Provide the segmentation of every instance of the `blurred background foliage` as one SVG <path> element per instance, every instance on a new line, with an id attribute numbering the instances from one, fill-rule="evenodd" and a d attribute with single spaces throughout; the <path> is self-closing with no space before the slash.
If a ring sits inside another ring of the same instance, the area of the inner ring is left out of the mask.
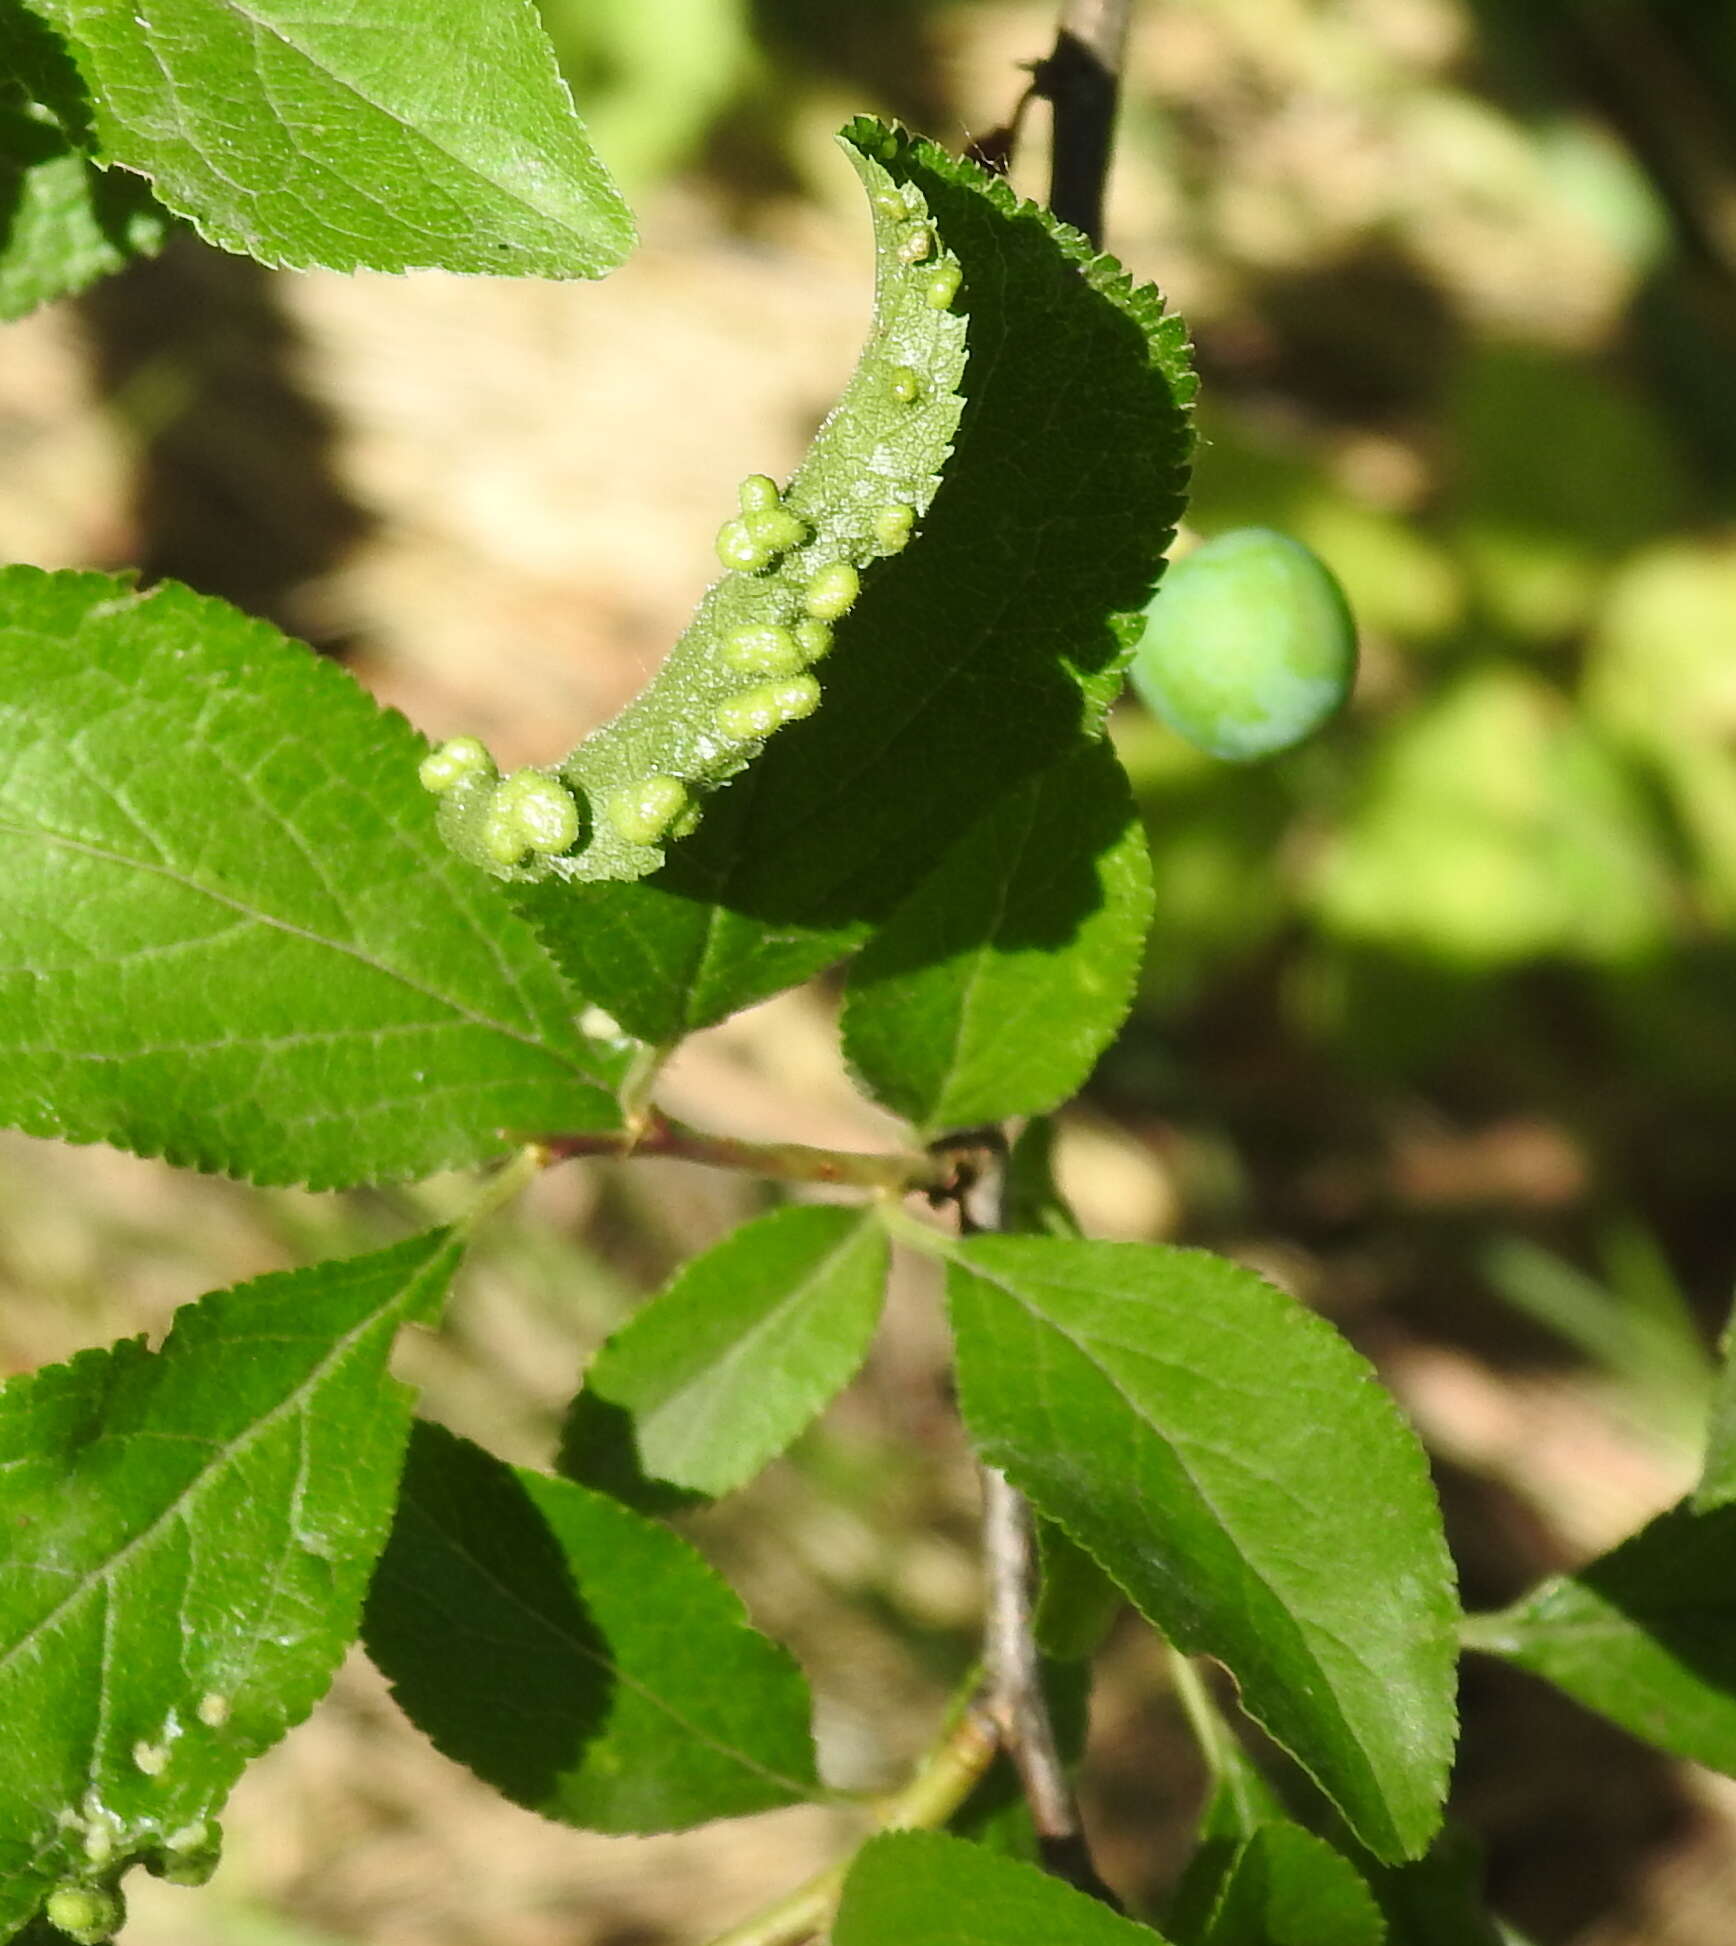
<path id="1" fill-rule="evenodd" d="M 1148 818 L 1160 907 L 1137 1015 L 1062 1131 L 1062 1174 L 1092 1229 L 1228 1248 L 1319 1305 L 1377 1358 L 1434 1448 L 1470 1604 L 1490 1605 L 1614 1540 L 1683 1489 L 1700 1443 L 1711 1348 L 1730 1301 L 1736 1204 L 1736 7 L 1724 0 L 1137 0 L 1106 243 L 1189 316 L 1205 383 L 1192 527 L 1207 535 L 1253 521 L 1294 532 L 1332 564 L 1360 617 L 1364 668 L 1349 716 L 1278 764 L 1241 771 L 1196 755 L 1129 702 L 1115 729 Z M 858 219 L 830 132 L 858 109 L 891 111 L 955 148 L 1004 121 L 1053 33 L 1052 9 L 1022 0 L 540 0 L 583 112 L 647 224 L 648 250 L 604 290 L 472 292 L 451 312 L 427 282 L 278 280 L 184 242 L 43 328 L 17 327 L 11 387 L 0 379 L 0 515 L 12 558 L 145 563 L 267 613 L 336 654 L 434 731 L 475 726 L 530 755 L 636 689 L 701 583 L 718 498 L 746 466 L 794 456 L 860 326 Z M 396 1731 L 378 1688 L 351 1671 L 316 1736 L 291 1740 L 237 1801 L 237 1860 L 202 1905 L 148 1889 L 142 1938 L 611 1941 L 696 1937 L 827 1856 L 823 1825 L 611 1850 L 488 1804 Z M 943 1388 L 944 1342 L 926 1296 L 901 1287 L 870 1372 L 788 1462 L 695 1529 L 816 1671 L 833 1774 L 873 1782 L 911 1746 L 971 1651 L 974 1494 Z M 1539 1946 L 1713 1946 L 1736 1909 L 1736 1785 L 1663 1762 L 1517 1676 L 1471 1663 L 1458 1813 L 1486 1845 L 1493 1896 Z M 444 1207 L 449 1189 L 343 1199 L 260 1196 L 19 1142 L 0 1155 L 0 1362 L 15 1368 L 160 1319 L 195 1290 L 310 1253 L 360 1247 Z M 754 1188 L 655 1165 L 552 1177 L 486 1251 L 447 1330 L 412 1353 L 435 1411 L 522 1458 L 545 1459 L 573 1373 L 636 1296 L 758 1204 Z M 1200 1777 L 1149 1644 L 1118 1635 L 1096 1706 L 1093 1811 L 1115 1881 L 1151 1892 L 1174 1876 Z M 847 1102 L 824 992 L 733 1022 L 671 1077 L 695 1118 L 766 1134 L 868 1144 L 886 1134 Z M 578 333 L 641 277 L 626 366 Z M 1035 112 L 1013 178 L 1042 195 L 1044 125 Z M 716 418 L 717 457 L 681 458 L 696 399 Z"/>

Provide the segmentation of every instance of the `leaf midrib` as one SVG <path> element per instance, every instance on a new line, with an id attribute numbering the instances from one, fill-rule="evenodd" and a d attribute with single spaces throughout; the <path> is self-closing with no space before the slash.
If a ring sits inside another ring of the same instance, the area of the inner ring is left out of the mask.
<path id="1" fill-rule="evenodd" d="M 97 1588 L 108 1585 L 132 1556 L 147 1546 L 167 1523 L 183 1514 L 219 1474 L 291 1412 L 301 1409 L 310 1395 L 367 1333 L 379 1327 L 394 1310 L 405 1310 L 453 1247 L 445 1244 L 416 1267 L 385 1301 L 375 1306 L 350 1329 L 331 1342 L 330 1348 L 299 1382 L 272 1407 L 233 1438 L 216 1447 L 205 1465 L 136 1533 L 104 1561 L 86 1572 L 72 1589 L 21 1636 L 0 1650 L 0 1675 L 44 1633 L 57 1625 L 68 1610 Z M 147 1434 L 155 1430 L 146 1424 L 137 1430 Z"/>
<path id="2" fill-rule="evenodd" d="M 747 1329 L 735 1336 L 723 1352 L 658 1400 L 645 1416 L 648 1426 L 686 1400 L 715 1387 L 713 1382 L 735 1369 L 746 1356 L 813 1299 L 834 1276 L 841 1261 L 847 1259 L 861 1244 L 866 1236 L 878 1234 L 870 1207 L 860 1216 L 795 1285 L 763 1312 Z M 708 1492 L 729 1492 L 730 1486 L 699 1489 Z M 695 1439 L 700 1413 L 694 1412 Z"/>
<path id="3" fill-rule="evenodd" d="M 1150 1437 L 1169 1447 L 1196 1494 L 1227 1536 L 1235 1532 L 1186 1459 L 1184 1449 L 1164 1436 L 1128 1392 L 1118 1377 L 1067 1327 L 1029 1302 L 1018 1288 L 1004 1283 L 973 1259 L 964 1258 L 965 1268 L 1018 1305 L 1037 1324 L 1057 1333 L 1111 1389 Z M 1358 1759 L 1376 1801 L 1385 1807 L 1386 1793 L 1363 1748 L 1362 1736 L 1345 1713 L 1330 1673 L 1320 1663 L 1303 1630 L 1297 1626 L 1298 1643 L 1332 1703 L 1333 1714 Z M 1293 1616 L 1292 1605 L 1273 1585 L 1262 1570 L 1254 1566 L 1244 1547 L 1237 1541 L 1237 1553 L 1264 1592 L 1289 1616 Z M 1118 1584 L 1121 1580 L 1093 1550 L 1088 1549 Z M 1394 1837 L 1400 1836 L 1390 1813 L 1386 1814 Z M 1084 1546 L 1081 1536 L 1073 1535 Z"/>
<path id="4" fill-rule="evenodd" d="M 689 1721 L 655 1691 L 559 1625 L 447 1529 L 427 1504 L 417 1499 L 413 1486 L 405 1485 L 402 1501 L 419 1513 L 442 1543 L 502 1600 L 566 1650 L 623 1684 L 697 1743 L 783 1790 L 797 1801 L 813 1802 L 816 1794 L 809 1785 L 786 1776 Z M 745 1621 L 736 1624 L 746 1633 L 753 1633 Z M 585 1491 L 566 1482 L 572 1492 Z"/>
<path id="5" fill-rule="evenodd" d="M 606 222 L 578 227 L 526 197 L 521 191 L 502 181 L 404 115 L 368 94 L 361 85 L 295 40 L 285 29 L 265 20 L 235 0 L 220 0 L 220 4 L 246 27 L 269 38 L 368 109 L 375 112 L 457 166 L 466 176 L 489 186 L 558 232 L 581 237 L 592 246 L 607 229 Z M 154 31 L 148 26 L 141 28 L 139 38 L 173 93 L 178 85 L 171 64 L 158 53 Z M 269 94 L 255 60 L 254 73 L 262 94 Z M 290 126 L 273 109 L 273 121 L 287 133 Z M 208 167 L 211 159 L 190 142 Z"/>
<path id="6" fill-rule="evenodd" d="M 590 1087 L 601 1085 L 593 1077 L 541 1037 L 481 1013 L 456 998 L 416 979 L 400 968 L 376 958 L 356 944 L 318 932 L 260 908 L 169 867 L 134 857 L 38 824 L 23 824 L 0 816 L 0 833 L 55 845 L 121 871 L 145 873 L 207 899 L 253 923 L 343 955 L 371 971 L 448 1010 L 461 1021 L 512 1040 L 552 1060 Z M 356 1029 L 360 1038 L 367 1038 L 373 1029 Z"/>

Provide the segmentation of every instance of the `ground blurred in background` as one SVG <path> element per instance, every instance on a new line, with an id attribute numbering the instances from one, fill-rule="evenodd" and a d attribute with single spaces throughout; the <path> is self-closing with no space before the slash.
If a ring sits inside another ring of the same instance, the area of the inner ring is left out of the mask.
<path id="1" fill-rule="evenodd" d="M 1273 767 L 1236 773 L 1195 755 L 1130 707 L 1117 732 L 1150 819 L 1160 905 L 1140 1009 L 1064 1133 L 1065 1182 L 1097 1233 L 1206 1242 L 1251 1261 L 1330 1315 L 1378 1360 L 1435 1450 L 1469 1604 L 1488 1607 L 1612 1542 L 1680 1492 L 1697 1458 L 1710 1346 L 1730 1301 L 1736 1136 L 1736 7 L 1698 0 L 1138 0 L 1107 242 L 1190 317 L 1206 387 L 1193 526 L 1280 525 L 1314 545 L 1346 583 L 1363 625 L 1364 673 L 1349 721 Z M 864 219 L 829 132 L 859 109 L 894 111 L 955 148 L 1003 121 L 1054 26 L 1046 7 L 914 0 L 820 8 L 778 0 L 543 0 L 582 106 L 643 219 L 644 248 L 601 287 L 270 275 L 186 241 L 86 298 L 9 328 L 0 373 L 0 549 L 43 566 L 139 564 L 236 600 L 334 653 L 432 735 L 477 730 L 507 762 L 552 759 L 643 683 L 708 578 L 712 530 L 744 471 L 787 472 L 852 364 L 870 302 Z M 835 1854 L 844 1814 L 802 1811 L 661 1841 L 587 1839 L 508 1807 L 424 1747 L 359 1661 L 312 1722 L 254 1769 L 230 1810 L 230 1858 L 209 1893 L 141 1887 L 133 1938 L 198 1946 L 591 1946 L 699 1940 Z M 831 1775 L 875 1785 L 920 1744 L 973 1648 L 973 1488 L 942 1388 L 944 1345 L 928 1290 L 912 1275 L 867 1374 L 787 1462 L 693 1528 L 815 1676 Z M 1736 1785 L 1652 1755 L 1516 1674 L 1471 1662 L 1457 1814 L 1486 1844 L 1492 1897 L 1539 1946 L 1713 1946 L 1736 1913 Z M 175 1304 L 238 1277 L 399 1234 L 458 1189 L 320 1198 L 250 1192 L 126 1159 L 13 1140 L 0 1149 L 0 1371 L 164 1322 Z M 563 1400 L 599 1338 L 680 1261 L 761 1205 L 755 1186 L 659 1164 L 556 1172 L 485 1248 L 445 1329 L 405 1353 L 432 1412 L 521 1460 L 547 1461 Z M 681 1057 L 670 1091 L 691 1118 L 747 1134 L 872 1147 L 889 1128 L 847 1088 L 823 991 L 733 1021 Z M 1091 1808 L 1111 1880 L 1148 1897 L 1174 1876 L 1201 1781 L 1150 1640 L 1129 1625 L 1112 1645 L 1096 1705 Z M 1014 180 L 1042 193 L 1041 114 Z"/>

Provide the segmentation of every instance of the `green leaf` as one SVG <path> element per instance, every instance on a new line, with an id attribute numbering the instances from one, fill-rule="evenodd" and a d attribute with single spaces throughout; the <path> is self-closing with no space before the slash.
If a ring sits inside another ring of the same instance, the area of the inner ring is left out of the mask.
<path id="1" fill-rule="evenodd" d="M 1180 1650 L 1216 1657 L 1235 1675 L 1244 1707 L 1316 1778 L 1377 1856 L 1418 1854 L 1436 1828 L 1454 1734 L 1454 1580 L 1422 1449 L 1368 1366 L 1331 1328 L 1248 1270 L 1203 1252 L 1039 1237 L 982 1236 L 953 1245 L 949 1280 L 963 1412 L 979 1451 L 1090 1551 Z"/>
<path id="2" fill-rule="evenodd" d="M 23 0 L 39 20 L 63 35 L 88 92 L 99 158 L 149 176 L 159 197 L 214 243 L 274 266 L 402 271 L 414 268 L 558 278 L 601 275 L 621 261 L 634 242 L 631 219 L 584 135 L 531 0 L 419 0 L 411 32 L 399 0 L 345 0 L 317 10 L 283 0 Z"/>
<path id="3" fill-rule="evenodd" d="M 1141 821 L 1125 776 L 1108 744 L 1093 740 L 997 802 L 896 911 L 853 963 L 841 1022 L 846 1056 L 870 1093 L 928 1135 L 1050 1109 L 1075 1094 L 1124 1019 L 1133 995 L 1152 911 L 1150 865 Z"/>
<path id="4" fill-rule="evenodd" d="M 1382 1910 L 1387 1928 L 1387 1946 L 1501 1946 L 1509 1937 L 1489 1913 L 1482 1899 L 1483 1862 L 1479 1846 L 1466 1833 L 1449 1825 L 1422 1859 L 1399 1866 L 1387 1866 L 1366 1858 L 1357 1860 Z"/>
<path id="5" fill-rule="evenodd" d="M 166 583 L 144 594 L 109 576 L 0 570 L 0 1119 L 34 1134 L 106 1142 L 201 1169 L 317 1187 L 417 1176 L 497 1155 L 520 1133 L 615 1127 L 619 1110 L 603 1086 L 619 1057 L 572 1026 L 573 997 L 497 891 L 440 846 L 413 774 L 422 741 L 333 666 L 224 604 Z"/>
<path id="6" fill-rule="evenodd" d="M 690 1261 L 671 1284 L 608 1341 L 590 1366 L 565 1428 L 560 1471 L 636 1504 L 658 1504 L 657 1484 L 712 1498 L 735 1490 L 790 1444 L 859 1367 L 876 1327 L 884 1294 L 889 1247 L 873 1207 L 800 1206 L 784 1208 L 740 1228 L 717 1247 Z"/>
<path id="7" fill-rule="evenodd" d="M 398 1325 L 435 1312 L 460 1253 L 448 1236 L 435 1232 L 369 1256 L 261 1278 L 182 1309 L 160 1354 L 133 1339 L 10 1382 L 0 1389 L 0 1879 L 0 1923 L 27 1916 L 63 1878 L 105 1882 L 134 1860 L 170 1864 L 195 1851 L 243 1766 L 312 1708 L 353 1635 L 368 1574 L 385 1535 L 410 1417 L 411 1394 L 386 1369 Z"/>
<path id="8" fill-rule="evenodd" d="M 1213 1771 L 1212 1787 L 1196 1829 L 1194 1849 L 1163 1912 L 1165 1928 L 1180 1946 L 1195 1946 L 1207 1936 L 1220 1900 L 1245 1843 L 1265 1824 L 1284 1819 L 1284 1809 L 1275 1791 L 1238 1744 L 1228 1726 L 1214 1714 L 1211 1743 L 1202 1741 L 1202 1751 Z"/>
<path id="9" fill-rule="evenodd" d="M 1034 1523 L 1039 1565 L 1039 1592 L 1032 1623 L 1038 1646 L 1045 1655 L 1063 1662 L 1087 1660 L 1097 1654 L 1126 1603 L 1123 1593 L 1096 1560 L 1061 1527 L 1041 1517 Z"/>
<path id="10" fill-rule="evenodd" d="M 87 154 L 89 105 L 76 69 L 61 40 L 17 0 L 0 1 L 0 319 L 13 319 L 52 299 L 81 289 L 140 254 L 155 254 L 171 221 L 138 177 L 99 168 Z"/>
<path id="11" fill-rule="evenodd" d="M 1736 1506 L 1697 1512 L 1684 1502 L 1576 1574 L 1552 1578 L 1507 1612 L 1469 1618 L 1462 1629 L 1465 1644 L 1528 1669 L 1649 1744 L 1736 1776 Z"/>
<path id="12" fill-rule="evenodd" d="M 363 1638 L 409 1716 L 441 1750 L 523 1805 L 568 1824 L 609 1832 L 664 1831 L 795 1802 L 816 1792 L 806 1686 L 789 1656 L 749 1628 L 738 1600 L 689 1545 L 664 1527 L 580 1486 L 512 1467 L 438 1427 L 416 1425 L 398 1514 L 367 1603 Z"/>
<path id="13" fill-rule="evenodd" d="M 1049 1116 L 1033 1116 L 1017 1134 L 1007 1155 L 1002 1188 L 1002 1229 L 1013 1232 L 1077 1238 L 1083 1233 L 1077 1218 L 1060 1190 L 1055 1175 L 1056 1124 Z"/>
<path id="14" fill-rule="evenodd" d="M 910 1831 L 881 1834 L 861 1849 L 849 1871 L 831 1936 L 835 1946 L 1163 1946 L 1158 1935 L 1035 1867 L 938 1832 Z"/>
<path id="15" fill-rule="evenodd" d="M 1323 1841 L 1290 1822 L 1264 1824 L 1239 1848 L 1200 1946 L 1383 1946 L 1387 1930 L 1380 1910 L 1355 1867 Z"/>
<path id="16" fill-rule="evenodd" d="M 914 544 L 868 579 L 824 666 L 825 702 L 810 720 L 777 736 L 747 772 L 713 801 L 698 829 L 645 884 L 580 886 L 568 902 L 533 906 L 579 986 L 643 1039 L 668 1041 L 806 977 L 861 944 L 998 797 L 1040 776 L 1101 724 L 1184 502 L 1192 386 L 1184 326 L 1150 289 L 976 166 L 857 122 L 845 138 L 920 192 L 962 270 L 968 353 L 964 415 L 942 486 Z M 870 486 L 869 454 L 849 456 Z"/>

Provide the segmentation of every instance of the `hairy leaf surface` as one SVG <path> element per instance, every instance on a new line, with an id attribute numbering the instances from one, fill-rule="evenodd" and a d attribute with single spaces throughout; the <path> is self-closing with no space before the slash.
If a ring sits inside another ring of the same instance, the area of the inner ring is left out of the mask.
<path id="1" fill-rule="evenodd" d="M 860 1366 L 881 1313 L 887 1269 L 887 1238 L 871 1207 L 803 1206 L 782 1209 L 744 1226 L 686 1266 L 667 1289 L 645 1306 L 597 1353 L 568 1419 L 560 1462 L 563 1474 L 635 1503 L 657 1504 L 659 1484 L 714 1498 L 738 1488 L 791 1443 Z"/>
<path id="2" fill-rule="evenodd" d="M 661 1832 L 798 1801 L 816 1793 L 806 1685 L 788 1655 L 749 1627 L 738 1599 L 687 1543 L 661 1525 L 583 1487 L 506 1464 L 436 1426 L 415 1428 L 398 1514 L 367 1603 L 363 1638 L 406 1712 L 440 1749 L 521 1804 L 567 1824 L 610 1832 Z"/>
<path id="3" fill-rule="evenodd" d="M 867 578 L 823 668 L 825 702 L 811 718 L 780 733 L 745 773 L 712 801 L 697 832 L 673 848 L 665 869 L 638 885 L 586 885 L 558 904 L 547 887 L 533 897 L 535 914 L 579 985 L 639 1037 L 659 1042 L 712 1022 L 840 958 L 888 915 L 995 799 L 1038 776 L 1101 724 L 1184 502 L 1192 386 L 1184 328 L 1157 295 L 992 176 L 933 147 L 857 122 L 845 140 L 920 193 L 946 246 L 962 267 L 967 350 L 964 412 L 943 483 L 914 543 Z"/>
<path id="4" fill-rule="evenodd" d="M 1530 1670 L 1649 1744 L 1736 1776 L 1736 1506 L 1699 1513 L 1684 1503 L 1657 1518 L 1627 1541 L 1573 1575 L 1555 1577 L 1501 1615 L 1473 1617 L 1464 1626 L 1465 1643 Z"/>
<path id="5" fill-rule="evenodd" d="M 872 1094 L 928 1135 L 1050 1109 L 1075 1094 L 1124 1019 L 1132 998 L 1151 915 L 1151 875 L 1143 828 L 1124 773 L 1106 741 L 1091 741 L 994 805 L 880 929 L 852 965 L 842 1024 L 846 1057 Z"/>
<path id="6" fill-rule="evenodd" d="M 386 1369 L 398 1325 L 437 1309 L 457 1259 L 458 1245 L 436 1232 L 372 1255 L 262 1278 L 184 1307 L 160 1354 L 131 1339 L 0 1387 L 0 1887 L 0 1924 L 21 1920 L 64 1877 L 105 1879 L 139 1858 L 163 1863 L 197 1849 L 243 1766 L 303 1716 L 322 1693 L 353 1634 L 368 1576 L 387 1528 L 410 1416 L 411 1394 Z"/>
<path id="7" fill-rule="evenodd" d="M 870 1840 L 851 1865 L 831 1936 L 836 1946 L 1163 1946 L 1160 1936 L 1032 1865 L 998 1855 L 978 1845 L 931 1831 L 892 1832 Z"/>
<path id="8" fill-rule="evenodd" d="M 605 1085 L 619 1057 L 574 1028 L 571 997 L 538 944 L 493 888 L 437 843 L 414 775 L 421 739 L 338 670 L 223 603 L 166 583 L 143 595 L 109 576 L 0 569 L 0 1119 L 34 1134 L 110 1143 L 206 1170 L 319 1187 L 419 1175 L 499 1154 L 517 1132 L 613 1127 L 619 1112 Z"/>
<path id="9" fill-rule="evenodd" d="M 982 1236 L 955 1245 L 949 1281 L 964 1417 L 981 1452 L 1101 1562 L 1148 1617 L 1184 1652 L 1211 1655 L 1232 1670 L 1245 1708 L 1313 1774 L 1373 1852 L 1394 1859 L 1419 1854 L 1437 1825 L 1454 1735 L 1454 1579 L 1422 1450 L 1368 1366 L 1331 1328 L 1250 1271 L 1204 1252 L 1040 1237 Z"/>
<path id="10" fill-rule="evenodd" d="M 99 157 L 148 176 L 162 200 L 216 244 L 275 266 L 400 271 L 417 268 L 558 278 L 601 275 L 621 261 L 633 243 L 632 220 L 584 135 L 532 0 L 417 0 L 412 22 L 396 0 L 31 0 L 24 8 L 62 36 L 86 88 Z"/>

